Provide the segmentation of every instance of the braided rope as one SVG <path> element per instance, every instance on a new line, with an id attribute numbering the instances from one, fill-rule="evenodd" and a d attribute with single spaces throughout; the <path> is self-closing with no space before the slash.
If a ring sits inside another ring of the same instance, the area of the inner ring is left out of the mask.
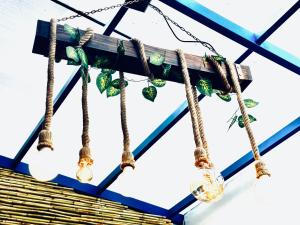
<path id="1" fill-rule="evenodd" d="M 222 62 L 221 64 L 215 60 L 212 56 L 208 56 L 207 58 L 208 62 L 209 62 L 214 66 L 218 73 L 217 73 L 221 79 L 224 87 L 225 91 L 224 93 L 226 94 L 232 91 L 232 88 L 229 82 L 228 83 L 226 67 L 225 63 Z"/>
<path id="2" fill-rule="evenodd" d="M 238 102 L 243 119 L 246 130 L 248 135 L 255 161 L 256 161 L 255 165 L 257 178 L 259 178 L 264 175 L 266 175 L 271 176 L 271 175 L 267 169 L 265 164 L 262 162 L 255 138 L 253 132 L 251 128 L 250 122 L 242 96 L 241 88 L 239 82 L 237 72 L 234 63 L 231 62 L 227 60 L 227 63 L 233 84 L 233 88 L 236 93 Z"/>
<path id="3" fill-rule="evenodd" d="M 207 158 L 210 163 L 212 164 L 209 152 L 209 149 L 207 140 L 206 135 L 204 130 L 204 126 L 202 114 L 198 100 L 198 96 L 197 91 L 195 86 L 192 86 L 193 97 L 196 111 L 198 123 L 200 135 L 203 146 L 204 150 L 205 148 Z"/>
<path id="4" fill-rule="evenodd" d="M 199 168 L 210 168 L 210 165 L 207 156 L 206 151 L 204 148 L 201 138 L 200 131 L 200 127 L 199 127 L 197 114 L 192 87 L 191 83 L 190 82 L 189 72 L 188 72 L 186 60 L 183 51 L 180 49 L 176 49 L 179 59 L 179 63 L 181 67 L 185 88 L 187 100 L 190 112 L 193 130 L 195 144 L 196 148 L 194 152 L 195 160 L 195 166 Z"/>
<path id="5" fill-rule="evenodd" d="M 82 79 L 82 99 L 81 97 L 82 105 L 82 115 L 83 119 L 82 138 L 82 147 L 79 153 L 79 163 L 78 161 L 79 166 L 84 163 L 87 163 L 88 165 L 92 165 L 93 163 L 91 156 L 89 145 L 90 140 L 89 135 L 89 123 L 88 102 L 88 70 L 84 68 L 84 73 L 85 79 Z M 93 34 L 93 30 L 91 28 L 87 28 L 87 29 L 84 35 L 80 38 L 78 47 L 81 47 L 92 38 Z"/>
<path id="6" fill-rule="evenodd" d="M 137 50 L 139 57 L 140 58 L 143 69 L 145 76 L 149 77 L 150 80 L 152 80 L 154 79 L 154 75 L 151 72 L 147 61 L 147 57 L 146 57 L 144 45 L 140 40 L 136 39 L 132 39 L 132 41 Z"/>
<path id="7" fill-rule="evenodd" d="M 47 147 L 53 150 L 52 134 L 50 130 L 51 126 L 52 119 L 53 113 L 53 102 L 54 74 L 54 67 L 56 48 L 56 31 L 57 23 L 55 19 L 51 19 L 50 22 L 50 32 L 49 53 L 48 59 L 47 80 L 47 85 L 45 115 L 45 119 L 43 128 L 39 134 L 39 139 L 37 147 L 38 150 L 44 149 L 42 148 Z"/>
<path id="8" fill-rule="evenodd" d="M 121 124 L 123 135 L 123 143 L 124 149 L 123 147 L 122 161 L 120 166 L 122 170 L 127 166 L 132 166 L 130 167 L 135 168 L 135 161 L 133 155 L 130 151 L 130 141 L 128 128 L 127 121 L 126 102 L 126 95 L 125 86 L 124 73 L 121 71 L 119 71 L 120 83 L 120 90 L 121 90 L 120 94 L 120 98 L 121 118 Z"/>

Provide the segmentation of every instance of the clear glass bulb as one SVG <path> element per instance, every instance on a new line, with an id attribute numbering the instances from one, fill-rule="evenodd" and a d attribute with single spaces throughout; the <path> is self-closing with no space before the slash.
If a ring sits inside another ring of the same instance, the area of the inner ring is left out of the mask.
<path id="1" fill-rule="evenodd" d="M 122 177 L 121 176 L 122 188 L 122 195 L 126 196 L 130 196 L 131 190 L 131 186 L 129 180 L 133 178 L 132 177 L 134 174 L 134 169 L 130 166 L 126 166 L 123 170 L 121 175 Z"/>
<path id="2" fill-rule="evenodd" d="M 55 153 L 50 148 L 46 147 L 45 147 L 38 151 L 35 151 L 30 160 L 29 167 L 29 171 L 30 173 L 36 180 L 46 182 L 44 181 L 49 181 L 55 178 L 58 174 L 58 169 L 55 163 L 57 160 L 55 156 Z"/>
<path id="3" fill-rule="evenodd" d="M 79 181 L 83 183 L 86 183 L 92 180 L 93 177 L 92 168 L 87 162 L 81 162 L 79 166 L 79 168 L 76 173 L 76 176 Z"/>
<path id="4" fill-rule="evenodd" d="M 255 199 L 257 203 L 262 204 L 268 205 L 276 202 L 273 200 L 276 198 L 276 194 L 273 192 L 276 192 L 276 189 L 273 187 L 271 187 L 273 183 L 272 179 L 271 177 L 267 175 L 264 175 L 258 179 L 256 179 L 254 186 L 254 191 Z"/>
<path id="5" fill-rule="evenodd" d="M 203 202 L 212 202 L 217 201 L 222 198 L 224 191 L 224 180 L 222 176 L 220 175 L 215 176 L 217 175 L 216 174 L 214 169 L 200 169 L 197 174 L 197 177 L 195 177 L 195 181 L 192 182 L 190 186 L 190 190 L 194 197 Z"/>

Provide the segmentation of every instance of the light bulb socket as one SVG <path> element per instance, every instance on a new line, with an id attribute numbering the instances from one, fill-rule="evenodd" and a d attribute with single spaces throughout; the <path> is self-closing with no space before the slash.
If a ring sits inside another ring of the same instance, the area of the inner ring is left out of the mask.
<path id="1" fill-rule="evenodd" d="M 38 150 L 40 150 L 46 147 L 47 147 L 53 150 L 52 135 L 51 131 L 43 129 L 43 130 L 40 131 L 39 135 L 39 139 L 37 147 Z"/>
<path id="2" fill-rule="evenodd" d="M 268 170 L 265 163 L 261 160 L 256 160 L 255 164 L 256 172 L 256 178 L 259 179 L 261 179 L 259 178 L 266 175 L 270 177 L 271 175 L 271 174 Z"/>
<path id="3" fill-rule="evenodd" d="M 212 164 L 208 159 L 206 152 L 204 148 L 197 147 L 194 152 L 195 162 L 195 166 L 200 169 L 208 169 L 212 168 Z"/>
<path id="4" fill-rule="evenodd" d="M 85 146 L 81 148 L 79 152 L 79 160 L 78 165 L 81 166 L 83 164 L 89 165 L 89 166 L 93 165 L 93 159 L 91 158 L 90 149 L 88 146 Z"/>
<path id="5" fill-rule="evenodd" d="M 120 167 L 123 171 L 125 167 L 129 166 L 133 168 L 134 170 L 135 168 L 135 162 L 133 154 L 129 151 L 123 151 L 122 156 L 122 161 L 120 165 Z"/>

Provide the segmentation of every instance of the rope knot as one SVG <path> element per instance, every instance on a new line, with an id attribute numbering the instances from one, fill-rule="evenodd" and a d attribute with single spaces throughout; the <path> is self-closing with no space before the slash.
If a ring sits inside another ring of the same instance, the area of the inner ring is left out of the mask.
<path id="1" fill-rule="evenodd" d="M 256 160 L 255 166 L 256 170 L 256 178 L 258 179 L 263 176 L 266 175 L 270 177 L 271 175 L 267 168 L 265 164 L 262 160 Z"/>
<path id="2" fill-rule="evenodd" d="M 194 152 L 195 162 L 195 166 L 200 169 L 207 169 L 211 168 L 211 163 L 208 159 L 207 157 L 206 150 L 202 147 L 197 147 Z"/>
<path id="3" fill-rule="evenodd" d="M 85 146 L 81 148 L 79 152 L 79 160 L 78 165 L 81 166 L 83 164 L 89 165 L 93 165 L 93 159 L 91 157 L 90 148 L 86 146 Z"/>
<path id="4" fill-rule="evenodd" d="M 120 166 L 122 170 L 126 167 L 129 166 L 133 168 L 134 170 L 135 166 L 135 162 L 133 154 L 129 151 L 123 151 L 122 156 L 122 161 L 120 165 Z"/>
<path id="5" fill-rule="evenodd" d="M 39 133 L 39 139 L 37 147 L 38 150 L 42 150 L 40 149 L 47 147 L 53 150 L 52 135 L 51 131 L 44 129 Z"/>

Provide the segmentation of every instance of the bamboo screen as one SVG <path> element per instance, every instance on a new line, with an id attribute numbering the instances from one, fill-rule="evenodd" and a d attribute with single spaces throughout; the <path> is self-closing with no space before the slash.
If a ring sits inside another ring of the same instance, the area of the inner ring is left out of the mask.
<path id="1" fill-rule="evenodd" d="M 38 224 L 73 225 L 85 224 L 86 225 L 93 224 L 102 225 L 100 224 L 129 225 L 172 224 L 171 221 L 162 217 L 143 213 L 132 210 L 122 204 L 98 198 L 76 193 L 73 189 L 59 186 L 57 184 L 49 182 L 39 182 L 28 176 L 16 173 L 10 170 L 0 168 L 0 224 L 5 224 L 10 225 L 21 224 L 25 225 Z"/>

